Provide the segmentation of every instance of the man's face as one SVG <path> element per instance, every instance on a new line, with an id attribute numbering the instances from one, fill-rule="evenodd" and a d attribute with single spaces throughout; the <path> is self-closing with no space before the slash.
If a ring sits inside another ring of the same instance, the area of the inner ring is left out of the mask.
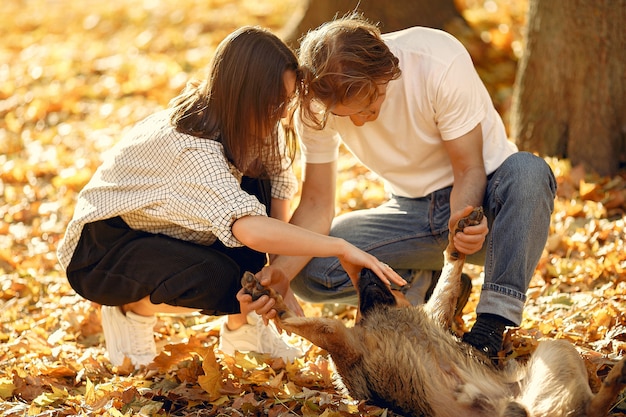
<path id="1" fill-rule="evenodd" d="M 378 97 L 374 102 L 370 103 L 368 98 L 354 100 L 345 104 L 337 104 L 329 111 L 336 116 L 341 117 L 349 117 L 352 122 L 355 126 L 363 126 L 365 123 L 373 121 L 377 119 L 383 102 L 386 96 L 387 83 L 383 84 L 380 84 L 378 88 Z"/>

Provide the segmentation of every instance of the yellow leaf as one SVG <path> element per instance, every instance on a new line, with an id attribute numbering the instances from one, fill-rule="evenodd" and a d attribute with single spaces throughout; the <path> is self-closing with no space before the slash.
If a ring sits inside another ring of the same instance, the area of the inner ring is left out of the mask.
<path id="1" fill-rule="evenodd" d="M 111 407 L 112 408 L 107 409 L 107 413 L 112 417 L 125 417 L 125 415 L 115 408 Z"/>
<path id="2" fill-rule="evenodd" d="M 8 378 L 0 378 L 0 398 L 5 399 L 11 397 L 13 392 L 15 388 L 15 386 L 13 383 L 12 379 Z"/>
<path id="3" fill-rule="evenodd" d="M 283 378 L 286 370 L 282 370 L 278 375 L 276 375 L 269 380 L 269 385 L 274 388 L 279 388 L 283 383 Z"/>
<path id="4" fill-rule="evenodd" d="M 219 365 L 217 361 L 214 352 L 209 349 L 203 359 L 203 365 L 202 365 L 205 375 L 199 376 L 198 379 L 198 383 L 209 395 L 211 401 L 217 400 L 221 396 L 222 381 L 222 377 Z"/>
<path id="5" fill-rule="evenodd" d="M 161 402 L 153 401 L 151 401 L 147 404 L 142 406 L 139 412 L 139 414 L 149 416 L 155 416 L 162 409 L 163 405 Z"/>
<path id="6" fill-rule="evenodd" d="M 33 400 L 33 403 L 39 406 L 46 406 L 54 403 L 59 400 L 63 400 L 68 397 L 68 393 L 66 389 L 59 389 L 52 385 L 53 392 L 49 393 L 48 392 L 40 394 L 38 397 Z"/>
<path id="7" fill-rule="evenodd" d="M 85 390 L 84 399 L 85 403 L 89 404 L 93 404 L 95 401 L 97 397 L 96 398 L 95 388 L 93 384 L 89 378 L 87 378 L 85 386 Z"/>

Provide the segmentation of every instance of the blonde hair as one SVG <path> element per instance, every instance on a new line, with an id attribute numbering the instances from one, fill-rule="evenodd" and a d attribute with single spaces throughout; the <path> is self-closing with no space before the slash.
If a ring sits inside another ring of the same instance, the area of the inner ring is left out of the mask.
<path id="1" fill-rule="evenodd" d="M 282 144 L 278 129 L 283 128 L 280 120 L 285 108 L 289 103 L 283 77 L 285 71 L 292 70 L 297 74 L 296 91 L 300 90 L 298 63 L 295 54 L 284 42 L 267 30 L 247 25 L 233 32 L 220 43 L 210 65 L 207 80 L 192 80 L 186 87 L 170 104 L 173 109 L 171 121 L 178 131 L 198 137 L 221 141 L 225 155 L 242 173 L 255 177 L 267 176 L 281 171 L 284 156 L 293 161 L 296 145 L 290 119 L 286 129 L 286 143 Z"/>
<path id="2" fill-rule="evenodd" d="M 300 97 L 300 110 L 303 114 L 303 120 L 319 129 L 324 128 L 329 110 L 338 104 L 346 104 L 355 99 L 374 101 L 379 97 L 379 84 L 385 84 L 401 75 L 398 58 L 393 55 L 382 39 L 380 31 L 376 25 L 371 23 L 359 13 L 353 13 L 326 23 L 314 30 L 307 33 L 302 39 L 299 50 L 300 67 L 305 88 Z M 326 108 L 320 118 L 319 109 L 314 105 L 317 100 Z"/>

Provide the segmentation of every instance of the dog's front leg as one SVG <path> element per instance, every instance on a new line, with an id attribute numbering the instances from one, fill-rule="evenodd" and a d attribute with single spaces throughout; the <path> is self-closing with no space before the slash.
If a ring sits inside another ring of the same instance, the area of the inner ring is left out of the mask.
<path id="1" fill-rule="evenodd" d="M 328 351 L 336 362 L 346 366 L 357 361 L 361 354 L 360 348 L 361 342 L 355 339 L 355 334 L 338 319 L 318 317 L 294 317 L 280 319 L 280 325 L 283 329 L 301 336 L 317 346 Z"/>
<path id="2" fill-rule="evenodd" d="M 325 318 L 315 318 L 299 317 L 288 308 L 280 294 L 271 288 L 262 286 L 251 272 L 245 272 L 241 281 L 244 292 L 251 295 L 254 301 L 263 295 L 267 295 L 275 300 L 274 308 L 277 312 L 276 321 L 278 326 L 286 331 L 294 333 L 305 338 L 314 344 L 328 351 L 336 359 L 340 357 L 343 363 L 353 363 L 360 355 L 357 348 L 361 343 L 352 339 L 354 337 L 340 320 Z"/>
<path id="3" fill-rule="evenodd" d="M 447 261 L 444 265 L 442 273 L 430 299 L 428 301 L 425 306 L 426 312 L 442 326 L 446 328 L 450 328 L 454 315 L 458 298 L 461 292 L 460 277 L 463 269 L 464 261 L 459 259 L 451 262 Z"/>
<path id="4" fill-rule="evenodd" d="M 426 304 L 425 309 L 436 321 L 446 328 L 450 327 L 451 323 L 453 319 L 457 302 L 461 289 L 461 276 L 463 269 L 465 259 L 465 255 L 457 251 L 452 242 L 452 235 L 449 244 L 444 253 L 444 265 L 442 273 L 430 299 Z M 482 221 L 483 215 L 482 207 L 477 207 L 466 217 L 460 219 L 456 226 L 455 233 L 462 231 L 466 226 L 477 225 Z"/>

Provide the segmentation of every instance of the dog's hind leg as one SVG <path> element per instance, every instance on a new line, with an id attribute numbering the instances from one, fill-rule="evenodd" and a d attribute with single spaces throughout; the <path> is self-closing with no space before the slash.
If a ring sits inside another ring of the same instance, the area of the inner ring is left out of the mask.
<path id="1" fill-rule="evenodd" d="M 599 391 L 592 399 L 587 406 L 587 417 L 603 417 L 607 415 L 610 409 L 614 404 L 618 396 L 623 389 L 626 388 L 626 358 L 624 358 L 619 362 L 617 363 L 609 373 L 603 382 Z"/>
<path id="2" fill-rule="evenodd" d="M 464 261 L 459 259 L 454 261 L 446 261 L 443 268 L 442 273 L 430 299 L 428 301 L 425 306 L 427 313 L 441 325 L 446 328 L 450 327 L 456 310 L 457 300 L 460 295 L 461 289 L 460 279 L 463 268 Z"/>
<path id="3" fill-rule="evenodd" d="M 450 327 L 452 321 L 454 316 L 458 298 L 461 291 L 461 276 L 463 269 L 465 259 L 465 255 L 458 252 L 452 243 L 452 239 L 450 236 L 450 242 L 444 253 L 445 261 L 442 273 L 431 297 L 426 304 L 425 308 L 429 315 L 446 328 Z M 466 226 L 477 225 L 482 221 L 483 215 L 482 207 L 477 207 L 466 217 L 459 220 L 455 229 L 455 233 L 462 231 Z"/>

